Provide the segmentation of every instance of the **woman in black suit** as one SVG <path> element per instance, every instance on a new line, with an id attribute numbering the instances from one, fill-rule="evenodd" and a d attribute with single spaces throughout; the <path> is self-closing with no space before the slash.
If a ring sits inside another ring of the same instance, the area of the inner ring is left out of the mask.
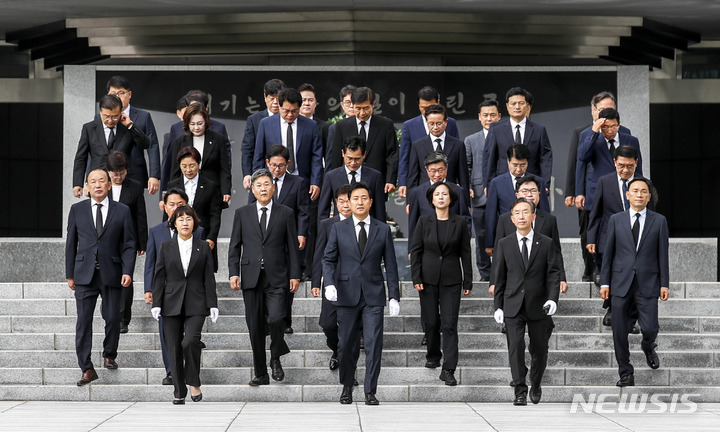
<path id="1" fill-rule="evenodd" d="M 202 399 L 199 376 L 201 353 L 201 332 L 205 319 L 209 315 L 214 323 L 218 319 L 217 298 L 212 257 L 208 243 L 192 235 L 194 228 L 199 222 L 194 210 L 186 205 L 176 209 L 169 221 L 169 226 L 177 233 L 177 237 L 163 243 L 156 259 L 155 272 L 152 285 L 153 299 L 152 315 L 157 320 L 159 316 L 163 317 L 164 331 L 173 382 L 175 388 L 173 404 L 184 404 L 187 393 L 186 383 L 190 386 L 191 398 L 195 403 Z"/>
<path id="2" fill-rule="evenodd" d="M 201 174 L 199 172 L 202 159 L 197 149 L 193 147 L 182 147 L 179 152 L 177 158 L 182 173 L 181 177 L 168 182 L 168 190 L 175 188 L 185 191 L 188 196 L 188 203 L 195 211 L 199 219 L 199 223 L 203 228 L 203 239 L 209 244 L 213 254 L 214 266 L 214 272 L 218 271 L 218 262 L 216 244 L 220 226 L 221 216 L 221 198 L 218 185 Z"/>
<path id="3" fill-rule="evenodd" d="M 202 163 L 199 173 L 219 185 L 223 202 L 226 203 L 230 200 L 232 183 L 226 141 L 224 137 L 208 128 L 210 120 L 207 112 L 201 103 L 195 102 L 186 107 L 183 117 L 185 135 L 179 137 L 174 140 L 172 150 L 171 173 L 170 180 L 181 177 L 181 171 L 176 157 L 182 147 L 195 147 L 201 155 Z M 227 209 L 227 203 L 222 207 Z"/>
<path id="4" fill-rule="evenodd" d="M 465 295 L 469 295 L 472 288 L 472 273 L 470 235 L 465 217 L 450 213 L 449 209 L 458 198 L 457 194 L 444 183 L 438 181 L 427 190 L 427 199 L 436 212 L 419 217 L 416 227 L 411 250 L 411 269 L 414 286 L 419 292 L 421 307 L 421 316 L 426 325 L 427 351 L 425 368 L 438 368 L 444 352 L 445 357 L 440 378 L 447 385 L 453 386 L 457 384 L 454 374 L 458 359 L 458 340 L 457 329 L 461 292 Z M 442 353 L 440 337 L 442 332 Z"/>

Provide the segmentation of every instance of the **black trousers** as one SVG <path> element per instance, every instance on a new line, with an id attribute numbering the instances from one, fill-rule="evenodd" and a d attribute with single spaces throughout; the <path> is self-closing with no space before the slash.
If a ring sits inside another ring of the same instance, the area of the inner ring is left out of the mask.
<path id="1" fill-rule="evenodd" d="M 277 358 L 290 352 L 284 338 L 285 292 L 289 289 L 285 287 L 271 287 L 263 269 L 260 275 L 257 286 L 253 289 L 246 289 L 242 291 L 245 308 L 246 319 L 252 348 L 255 373 L 258 377 L 267 375 L 267 363 L 265 349 L 265 325 L 269 326 L 271 339 L 270 349 L 272 358 Z M 267 311 L 267 319 L 264 312 Z"/>
<path id="2" fill-rule="evenodd" d="M 319 320 L 319 324 L 323 331 L 326 337 L 326 344 L 335 354 L 338 349 L 338 329 L 337 306 L 325 298 L 324 287 L 321 293 L 322 300 L 321 309 Z"/>
<path id="3" fill-rule="evenodd" d="M 120 332 L 120 304 L 122 296 L 122 286 L 114 287 L 103 285 L 100 276 L 100 271 L 96 269 L 89 285 L 76 285 L 74 293 L 76 301 L 77 316 L 76 327 L 76 351 L 80 368 L 84 372 L 94 368 L 91 358 L 92 346 L 92 322 L 98 296 L 102 296 L 101 313 L 105 323 L 105 337 L 103 343 L 103 357 L 116 359 Z"/>
<path id="4" fill-rule="evenodd" d="M 620 377 L 634 373 L 634 368 L 630 362 L 628 334 L 634 322 L 631 316 L 632 308 L 636 306 L 642 333 L 641 349 L 650 350 L 658 346 L 655 342 L 659 331 L 658 308 L 658 297 L 649 298 L 639 295 L 637 279 L 635 276 L 626 297 L 612 296 L 612 324 L 614 349 Z"/>
<path id="5" fill-rule="evenodd" d="M 132 318 L 132 308 L 134 289 L 134 283 L 131 283 L 129 287 L 122 287 L 122 298 L 120 311 L 121 317 L 121 323 L 126 326 L 128 326 Z"/>
<path id="6" fill-rule="evenodd" d="M 552 318 L 547 316 L 539 320 L 528 320 L 524 303 L 519 313 L 513 317 L 505 317 L 507 332 L 506 336 L 508 345 L 510 367 L 516 396 L 527 394 L 528 388 L 526 381 L 526 376 L 528 371 L 525 361 L 525 328 L 527 327 L 529 338 L 528 350 L 531 358 L 530 381 L 532 388 L 540 387 L 547 363 L 548 351 L 548 343 L 554 327 Z"/>
<path id="7" fill-rule="evenodd" d="M 593 255 L 586 249 L 587 243 L 587 233 L 589 222 L 589 218 L 590 212 L 586 210 L 578 210 L 578 215 L 580 242 L 582 250 L 582 255 L 584 266 L 583 277 L 591 277 L 596 267 Z"/>
<path id="8" fill-rule="evenodd" d="M 166 340 L 165 339 L 163 320 L 162 316 L 158 319 L 159 332 L 159 336 L 161 348 L 161 353 L 166 374 L 171 374 L 170 364 L 168 356 Z"/>
<path id="9" fill-rule="evenodd" d="M 486 279 L 489 279 L 491 266 L 491 262 L 490 258 L 485 251 L 485 229 L 486 225 L 485 220 L 485 206 L 475 207 L 472 207 L 472 219 L 476 250 L 476 265 L 481 276 Z"/>
<path id="10" fill-rule="evenodd" d="M 364 335 L 366 372 L 364 382 L 364 393 L 376 393 L 378 379 L 380 372 L 383 341 L 384 306 L 370 306 L 366 304 L 362 295 L 358 306 L 337 306 L 339 341 L 338 351 L 339 359 L 339 379 L 341 384 L 345 386 L 353 386 L 359 353 L 359 344 L 360 334 Z M 362 332 L 359 326 L 362 321 Z"/>
<path id="11" fill-rule="evenodd" d="M 457 329 L 462 287 L 461 283 L 448 286 L 424 284 L 424 289 L 419 292 L 421 311 L 421 316 L 426 325 L 427 349 L 426 360 L 440 362 L 444 352 L 445 359 L 441 369 L 455 370 L 458 362 L 458 336 Z"/>
<path id="12" fill-rule="evenodd" d="M 199 374 L 201 361 L 201 332 L 206 316 L 202 315 L 194 315 L 190 316 L 178 315 L 176 316 L 163 316 L 163 324 L 171 372 L 173 377 L 174 393 L 174 398 L 185 398 L 187 394 L 187 385 L 198 387 L 201 385 Z"/>

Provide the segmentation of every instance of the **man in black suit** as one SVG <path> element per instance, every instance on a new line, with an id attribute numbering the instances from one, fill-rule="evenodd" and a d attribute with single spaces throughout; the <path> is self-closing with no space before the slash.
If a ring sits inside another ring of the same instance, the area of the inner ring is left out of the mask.
<path id="1" fill-rule="evenodd" d="M 77 313 L 76 332 L 76 351 L 79 365 L 83 373 L 77 385 L 85 385 L 99 378 L 91 361 L 92 343 L 92 322 L 98 295 L 102 296 L 102 315 L 105 321 L 105 337 L 103 345 L 104 368 L 117 369 L 116 357 L 120 331 L 120 305 L 123 287 L 130 286 L 135 263 L 135 245 L 132 220 L 128 207 L 107 198 L 111 188 L 110 175 L 103 169 L 94 169 L 88 175 L 86 186 L 91 198 L 72 205 L 69 213 L 65 257 L 67 285 L 75 292 Z"/>
<path id="2" fill-rule="evenodd" d="M 146 149 L 150 168 L 149 173 L 144 154 L 142 149 L 138 147 L 133 147 L 129 163 L 133 164 L 135 174 L 133 178 L 146 187 L 151 195 L 155 194 L 159 190 L 160 170 L 160 157 L 158 139 L 154 124 L 149 112 L 134 107 L 129 104 L 132 97 L 132 92 L 129 80 L 122 76 L 114 76 L 107 82 L 106 89 L 107 93 L 118 96 L 122 102 L 122 109 L 124 114 L 129 117 L 135 126 L 145 134 L 149 141 L 149 147 Z"/>
<path id="3" fill-rule="evenodd" d="M 525 199 L 518 199 L 511 209 L 512 214 L 511 218 L 518 231 L 499 241 L 493 262 L 496 284 L 494 300 L 496 322 L 506 324 L 509 359 L 515 396 L 514 405 L 526 405 L 528 388 L 526 384 L 527 367 L 525 361 L 525 328 L 527 327 L 530 341 L 529 350 L 531 357 L 530 381 L 531 385 L 530 397 L 533 404 L 539 403 L 542 393 L 541 384 L 548 357 L 548 344 L 554 325 L 551 316 L 556 312 L 559 295 L 559 269 L 557 265 L 555 248 L 552 239 L 534 230 L 532 224 L 535 219 L 535 205 Z"/>
<path id="4" fill-rule="evenodd" d="M 359 136 L 366 140 L 366 151 L 365 164 L 381 173 L 385 182 L 384 193 L 389 193 L 395 190 L 398 170 L 398 148 L 397 137 L 392 120 L 372 113 L 375 103 L 375 94 L 370 88 L 361 87 L 354 90 L 352 94 L 352 102 L 355 116 L 347 118 L 336 123 L 335 131 L 332 142 L 328 144 L 330 154 L 326 159 L 327 169 L 333 169 L 342 166 L 342 147 L 345 139 L 352 136 Z"/>
<path id="5" fill-rule="evenodd" d="M 134 231 L 135 244 L 138 256 L 145 254 L 148 237 L 148 227 L 143 185 L 134 179 L 127 177 L 128 162 L 124 154 L 120 152 L 112 152 L 108 158 L 107 167 L 111 177 L 111 190 L 109 195 L 112 200 L 126 205 L 130 210 Z M 132 306 L 134 287 L 132 283 L 127 287 L 123 288 L 123 293 L 120 311 L 121 315 L 121 334 L 127 333 L 129 324 L 132 318 Z"/>
<path id="6" fill-rule="evenodd" d="M 337 188 L 335 194 L 335 206 L 337 210 L 332 218 L 322 219 L 318 225 L 318 233 L 313 262 L 312 279 L 311 284 L 313 297 L 319 297 L 322 293 L 322 260 L 329 235 L 330 229 L 335 223 L 351 217 L 352 213 L 349 202 L 349 194 L 353 186 L 349 184 L 344 184 Z M 326 345 L 333 351 L 329 363 L 330 370 L 335 370 L 339 367 L 338 350 L 338 334 L 337 307 L 322 295 L 321 314 L 320 312 L 319 323 L 326 337 Z"/>
<path id="7" fill-rule="evenodd" d="M 470 204 L 468 166 L 464 142 L 446 133 L 448 122 L 447 112 L 444 106 L 436 103 L 427 107 L 424 114 L 429 130 L 429 134 L 412 143 L 410 151 L 407 179 L 407 188 L 411 189 L 429 180 L 424 167 L 424 159 L 427 154 L 434 151 L 441 151 L 447 155 L 448 163 L 446 176 L 447 180 L 458 185 L 465 191 L 463 196 L 465 203 Z"/>
<path id="8" fill-rule="evenodd" d="M 285 378 L 279 357 L 290 352 L 284 338 L 285 292 L 297 292 L 301 272 L 294 212 L 289 208 L 273 201 L 274 189 L 273 176 L 266 168 L 254 172 L 251 180 L 252 190 L 258 202 L 236 209 L 228 253 L 230 285 L 233 290 L 242 289 L 247 324 L 253 350 L 254 376 L 249 385 L 256 386 L 269 384 L 265 350 L 265 327 L 269 326 L 271 341 L 270 347 L 272 376 L 275 381 L 281 381 Z"/>
<path id="9" fill-rule="evenodd" d="M 337 188 L 345 184 L 352 184 L 361 181 L 369 186 L 375 196 L 381 196 L 384 192 L 384 179 L 379 171 L 363 165 L 366 153 L 366 143 L 360 136 L 347 137 L 344 142 L 342 151 L 343 161 L 343 166 L 330 170 L 326 174 L 323 182 L 324 186 L 320 193 L 318 218 L 321 220 L 329 217 L 332 201 L 332 195 Z M 382 221 L 386 221 L 386 209 L 384 200 L 373 200 L 373 206 L 370 213 L 372 217 Z M 337 214 L 337 208 L 333 206 L 333 213 Z"/>
<path id="10" fill-rule="evenodd" d="M 366 374 L 364 382 L 365 405 L 380 405 L 375 395 L 381 364 L 383 340 L 384 309 L 387 295 L 389 299 L 389 311 L 391 316 L 399 315 L 399 277 L 392 236 L 388 225 L 369 216 L 372 200 L 368 186 L 358 181 L 350 191 L 350 204 L 353 216 L 332 226 L 323 259 L 323 271 L 326 299 L 337 303 L 339 342 L 338 350 L 340 367 L 339 378 L 343 388 L 340 398 L 340 404 L 352 404 L 353 383 L 359 355 L 358 345 L 360 336 L 359 325 L 362 320 L 366 359 Z M 384 264 L 388 288 L 386 293 L 382 265 Z"/>
<path id="11" fill-rule="evenodd" d="M 106 170 L 106 160 L 111 151 L 121 151 L 130 160 L 133 147 L 137 146 L 142 149 L 148 149 L 150 142 L 147 137 L 139 128 L 135 127 L 130 117 L 122 113 L 122 102 L 118 96 L 107 94 L 100 99 L 100 117 L 83 125 L 82 131 L 74 161 L 73 172 L 73 195 L 78 198 L 82 195 L 82 186 L 84 182 L 86 171 L 91 171 L 98 168 Z M 130 165 L 127 173 L 133 178 L 134 168 Z M 88 167 L 88 157 L 90 162 Z"/>
<path id="12" fill-rule="evenodd" d="M 260 121 L 267 117 L 278 113 L 280 106 L 278 102 L 278 93 L 285 88 L 284 82 L 278 79 L 271 79 L 264 84 L 263 91 L 264 101 L 266 105 L 266 109 L 253 114 L 248 117 L 244 134 L 241 146 L 242 158 L 243 186 L 246 190 L 250 190 L 251 186 L 251 179 L 253 171 L 253 165 L 256 142 L 256 137 Z"/>
<path id="13" fill-rule="evenodd" d="M 628 210 L 611 216 L 608 225 L 604 259 L 601 269 L 601 287 L 600 294 L 603 299 L 611 298 L 612 304 L 613 341 L 620 379 L 615 385 L 622 387 L 634 385 L 634 369 L 630 361 L 628 334 L 631 324 L 631 305 L 636 304 L 642 335 L 641 347 L 645 355 L 648 366 L 652 369 L 658 369 L 660 364 L 655 341 L 659 330 L 657 298 L 666 301 L 669 297 L 669 234 L 667 222 L 664 216 L 646 209 L 651 197 L 651 185 L 648 179 L 636 177 L 629 183 L 626 195 L 630 206 Z"/>
<path id="14" fill-rule="evenodd" d="M 348 83 L 342 87 L 339 93 L 340 107 L 343 112 L 327 120 L 329 124 L 327 138 L 327 144 L 325 150 L 325 166 L 329 168 L 330 162 L 330 158 L 337 122 L 344 119 L 354 116 L 355 114 L 352 101 L 352 94 L 357 87 Z M 329 107 L 331 110 L 336 108 Z"/>
<path id="15" fill-rule="evenodd" d="M 309 199 L 305 183 L 301 177 L 290 175 L 286 172 L 289 160 L 289 152 L 286 147 L 277 144 L 270 147 L 266 154 L 266 166 L 272 175 L 275 188 L 274 202 L 291 208 L 294 213 L 297 230 L 299 251 L 301 255 L 306 248 L 308 241 L 309 211 Z M 292 325 L 292 306 L 294 298 L 294 293 L 285 293 L 285 302 L 286 310 L 283 329 L 285 333 L 290 334 L 294 332 Z M 254 195 L 249 198 L 251 203 L 257 202 Z"/>
<path id="16" fill-rule="evenodd" d="M 545 127 L 528 119 L 534 100 L 532 94 L 526 90 L 519 87 L 513 87 L 506 94 L 506 105 L 509 116 L 507 120 L 502 120 L 491 125 L 487 138 L 486 153 L 487 159 L 483 161 L 484 171 L 488 184 L 496 177 L 508 171 L 507 166 L 503 158 L 508 148 L 514 144 L 523 144 L 527 146 L 531 154 L 529 160 L 528 171 L 539 175 L 543 178 L 545 190 L 548 194 L 552 173 L 552 149 Z"/>

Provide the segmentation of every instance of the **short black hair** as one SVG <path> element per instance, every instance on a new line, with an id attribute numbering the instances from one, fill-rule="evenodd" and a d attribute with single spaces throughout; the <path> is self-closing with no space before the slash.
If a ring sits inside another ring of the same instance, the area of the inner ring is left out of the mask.
<path id="1" fill-rule="evenodd" d="M 516 206 L 522 203 L 526 203 L 530 205 L 531 206 L 531 210 L 533 214 L 537 211 L 536 210 L 534 203 L 530 201 L 525 198 L 519 198 L 512 204 L 511 209 L 511 214 L 512 212 Z"/>
<path id="2" fill-rule="evenodd" d="M 534 101 L 532 94 L 528 91 L 520 87 L 512 87 L 506 94 L 506 103 L 510 103 L 509 102 L 510 97 L 517 95 L 523 96 L 528 105 L 532 106 Z"/>
<path id="3" fill-rule="evenodd" d="M 340 91 L 340 96 L 341 102 L 346 96 L 351 95 L 352 97 L 352 94 L 355 90 L 357 87 L 353 85 L 349 84 L 348 84 L 344 86 L 343 86 Z"/>
<path id="4" fill-rule="evenodd" d="M 368 193 L 370 199 L 373 199 L 373 195 L 372 191 L 368 185 L 367 183 L 360 181 L 350 185 L 351 187 L 348 193 L 348 197 L 349 196 L 356 190 L 361 189 L 365 189 Z"/>
<path id="5" fill-rule="evenodd" d="M 117 108 L 122 108 L 122 102 L 117 95 L 106 94 L 101 97 L 99 103 L 99 107 L 102 111 L 102 109 L 113 110 Z"/>
<path id="6" fill-rule="evenodd" d="M 439 151 L 434 151 L 427 154 L 424 159 L 424 166 L 427 167 L 432 164 L 442 162 L 446 167 L 448 164 L 448 159 L 447 155 L 443 152 Z"/>
<path id="7" fill-rule="evenodd" d="M 117 151 L 111 152 L 106 161 L 107 170 L 115 172 L 124 170 L 128 168 L 128 163 L 127 158 L 123 152 Z"/>
<path id="8" fill-rule="evenodd" d="M 300 85 L 297 90 L 300 92 L 307 91 L 309 91 L 316 95 L 316 91 L 314 86 L 312 84 L 308 83 L 304 83 Z"/>
<path id="9" fill-rule="evenodd" d="M 191 157 L 200 165 L 202 157 L 199 152 L 196 148 L 192 147 L 184 147 L 179 150 L 177 157 L 177 161 L 179 165 L 183 158 Z"/>
<path id="10" fill-rule="evenodd" d="M 619 113 L 616 109 L 612 108 L 606 108 L 599 112 L 598 117 L 599 118 L 604 118 L 610 120 L 617 120 L 619 124 L 620 122 L 620 117 Z"/>
<path id="11" fill-rule="evenodd" d="M 347 150 L 354 151 L 360 148 L 363 155 L 366 151 L 366 140 L 359 136 L 352 136 L 344 139 L 343 144 L 342 151 L 347 153 Z"/>
<path id="12" fill-rule="evenodd" d="M 193 231 L 198 227 L 201 221 L 195 210 L 191 206 L 187 205 L 183 205 L 176 208 L 173 214 L 168 221 L 168 227 L 177 233 L 177 229 L 175 225 L 177 218 L 187 215 L 193 217 Z"/>
<path id="13" fill-rule="evenodd" d="M 337 200 L 340 195 L 346 195 L 349 197 L 350 193 L 352 189 L 352 185 L 350 184 L 346 184 L 339 186 L 336 190 L 334 195 L 334 199 Z"/>
<path id="14" fill-rule="evenodd" d="M 164 203 L 167 204 L 168 199 L 170 195 L 178 194 L 176 195 L 178 195 L 187 203 L 189 199 L 186 193 L 183 189 L 177 188 L 170 188 L 165 194 L 163 198 Z"/>
<path id="15" fill-rule="evenodd" d="M 447 111 L 445 107 L 443 105 L 439 104 L 432 104 L 425 108 L 424 116 L 427 120 L 427 117 L 431 114 L 442 114 L 443 116 L 443 120 L 447 120 Z"/>
<path id="16" fill-rule="evenodd" d="M 288 148 L 280 144 L 276 144 L 269 147 L 266 153 L 266 159 L 270 159 L 273 157 L 278 156 L 283 157 L 287 162 L 290 158 L 290 154 Z"/>
<path id="17" fill-rule="evenodd" d="M 187 107 L 188 106 L 188 102 L 185 96 L 182 96 L 176 103 L 176 111 L 179 111 Z"/>
<path id="18" fill-rule="evenodd" d="M 425 86 L 418 91 L 418 103 L 420 100 L 429 101 L 435 101 L 440 102 L 440 96 L 438 90 L 430 86 Z"/>
<path id="19" fill-rule="evenodd" d="M 189 106 L 193 102 L 200 102 L 207 109 L 209 102 L 209 97 L 207 93 L 201 90 L 197 89 L 198 90 L 193 90 L 189 91 L 186 95 L 186 99 Z"/>
<path id="20" fill-rule="evenodd" d="M 479 104 L 478 107 L 478 114 L 480 113 L 483 107 L 487 107 L 492 106 L 496 107 L 499 112 L 499 103 L 495 100 L 485 100 Z"/>
<path id="21" fill-rule="evenodd" d="M 457 192 L 452 189 L 449 185 L 443 182 L 436 182 L 430 186 L 426 192 L 426 197 L 431 207 L 435 208 L 433 202 L 433 196 L 435 191 L 438 187 L 443 186 L 447 187 L 449 192 L 450 202 L 450 207 L 458 200 L 458 196 Z"/>
<path id="22" fill-rule="evenodd" d="M 507 153 L 507 160 L 510 161 L 514 157 L 519 160 L 530 160 L 531 156 L 530 150 L 526 145 L 522 144 L 514 144 L 508 148 Z"/>
<path id="23" fill-rule="evenodd" d="M 125 89 L 129 91 L 131 90 L 129 81 L 126 77 L 120 76 L 112 76 L 108 81 L 106 85 L 106 91 L 109 92 L 111 87 Z"/>
<path id="24" fill-rule="evenodd" d="M 518 192 L 522 184 L 529 183 L 531 182 L 535 184 L 539 191 L 541 187 L 541 182 L 539 178 L 538 177 L 531 174 L 527 174 L 517 180 L 516 183 L 515 192 Z"/>
<path id="25" fill-rule="evenodd" d="M 596 107 L 598 103 L 602 100 L 609 98 L 613 101 L 613 104 L 617 107 L 616 99 L 613 93 L 612 93 L 608 91 L 603 91 L 593 96 L 591 100 L 591 106 Z"/>
<path id="26" fill-rule="evenodd" d="M 639 176 L 635 176 L 628 184 L 628 190 L 632 184 L 637 181 L 641 181 L 645 183 L 648 187 L 649 192 L 652 193 L 653 190 L 651 181 L 648 179 L 644 177 Z"/>
<path id="27" fill-rule="evenodd" d="M 283 88 L 278 94 L 278 101 L 279 105 L 283 105 L 285 101 L 289 102 L 292 105 L 297 105 L 299 108 L 302 104 L 302 97 L 299 91 L 293 88 Z"/>
<path id="28" fill-rule="evenodd" d="M 277 95 L 280 91 L 286 87 L 285 83 L 278 79 L 272 79 L 267 81 L 264 85 L 263 92 L 265 96 L 273 96 Z"/>
<path id="29" fill-rule="evenodd" d="M 615 160 L 619 157 L 623 157 L 630 158 L 637 161 L 638 159 L 638 154 L 637 149 L 631 146 L 626 145 L 622 145 L 615 150 L 615 155 L 613 159 Z"/>
<path id="30" fill-rule="evenodd" d="M 265 168 L 261 168 L 253 172 L 251 179 L 251 183 L 253 183 L 260 177 L 265 176 L 272 180 L 273 176 L 269 170 Z"/>
<path id="31" fill-rule="evenodd" d="M 371 105 L 375 103 L 375 94 L 370 88 L 366 87 L 357 87 L 352 93 L 351 100 L 353 104 L 361 103 L 369 101 Z"/>

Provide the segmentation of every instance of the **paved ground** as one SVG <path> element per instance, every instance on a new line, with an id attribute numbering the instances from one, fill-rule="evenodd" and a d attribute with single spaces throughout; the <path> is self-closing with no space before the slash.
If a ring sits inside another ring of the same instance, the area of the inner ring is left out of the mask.
<path id="1" fill-rule="evenodd" d="M 570 404 L 540 404 L 536 406 L 516 407 L 509 403 L 384 403 L 374 408 L 360 403 L 344 406 L 336 403 L 216 403 L 205 401 L 194 403 L 189 401 L 185 406 L 174 406 L 170 403 L 122 402 L 0 402 L 0 429 L 4 432 L 29 431 L 131 431 L 135 432 L 192 431 L 212 432 L 219 431 L 321 431 L 325 432 L 348 431 L 528 431 L 673 431 L 720 431 L 720 404 L 699 404 L 695 413 L 659 413 L 661 406 L 648 403 L 641 413 L 619 413 L 616 404 L 601 405 L 600 412 L 585 412 L 580 407 L 572 414 Z M 677 404 L 675 410 L 687 410 L 688 406 Z M 671 411 L 671 404 L 665 404 L 666 411 Z"/>

